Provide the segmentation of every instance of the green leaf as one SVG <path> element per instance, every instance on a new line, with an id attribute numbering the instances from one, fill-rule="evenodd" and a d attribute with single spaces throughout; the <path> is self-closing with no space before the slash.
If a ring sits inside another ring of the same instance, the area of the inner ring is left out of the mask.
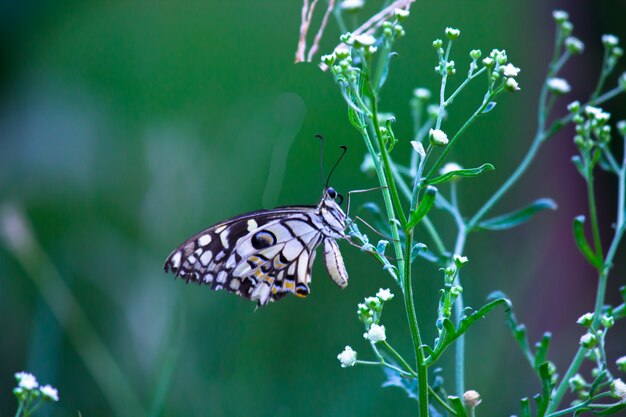
<path id="1" fill-rule="evenodd" d="M 455 411 L 457 416 L 460 417 L 467 417 L 467 413 L 464 405 L 462 401 L 459 397 L 453 396 L 448 396 L 448 399 L 451 405 L 451 406 Z"/>
<path id="2" fill-rule="evenodd" d="M 437 188 L 432 186 L 427 186 L 423 197 L 420 203 L 416 209 L 410 213 L 410 216 L 404 230 L 407 231 L 413 229 L 428 213 L 431 209 L 435 201 L 435 198 L 437 194 Z"/>
<path id="3" fill-rule="evenodd" d="M 382 256 L 384 256 L 386 248 L 389 243 L 387 240 L 380 240 L 377 245 L 376 248 L 376 252 Z"/>
<path id="4" fill-rule="evenodd" d="M 531 219 L 538 212 L 548 209 L 555 210 L 557 207 L 556 203 L 552 200 L 547 198 L 537 200 L 525 207 L 509 213 L 483 221 L 477 227 L 478 230 L 489 230 L 494 231 L 510 229 L 519 225 Z"/>
<path id="5" fill-rule="evenodd" d="M 552 336 L 550 332 L 545 332 L 540 342 L 536 343 L 536 351 L 534 361 L 534 368 L 537 369 L 545 362 L 546 362 L 547 354 L 551 339 Z"/>
<path id="6" fill-rule="evenodd" d="M 574 165 L 581 176 L 586 177 L 586 174 L 584 165 L 581 158 L 577 155 L 572 157 L 571 160 Z"/>
<path id="7" fill-rule="evenodd" d="M 452 171 L 435 178 L 426 181 L 427 184 L 433 185 L 445 182 L 449 180 L 455 176 L 466 177 L 472 177 L 477 176 L 481 174 L 486 171 L 493 170 L 495 169 L 493 165 L 489 163 L 485 163 L 479 167 L 475 168 L 464 169 Z"/>
<path id="8" fill-rule="evenodd" d="M 597 409 L 598 408 L 589 409 L 596 415 L 603 416 L 616 414 L 620 411 L 626 409 L 626 403 L 622 402 L 609 406 L 607 408 Z"/>
<path id="9" fill-rule="evenodd" d="M 588 243 L 585 236 L 584 227 L 585 217 L 581 215 L 575 218 L 573 222 L 573 228 L 575 241 L 578 248 L 583 255 L 589 263 L 593 266 L 598 269 L 602 268 L 603 261 L 602 258 L 597 255 Z"/>
<path id="10" fill-rule="evenodd" d="M 539 366 L 538 370 L 542 385 L 542 395 L 535 397 L 538 406 L 537 415 L 541 416 L 545 415 L 550 399 L 550 395 L 553 387 L 549 364 L 548 362 L 545 362 Z"/>

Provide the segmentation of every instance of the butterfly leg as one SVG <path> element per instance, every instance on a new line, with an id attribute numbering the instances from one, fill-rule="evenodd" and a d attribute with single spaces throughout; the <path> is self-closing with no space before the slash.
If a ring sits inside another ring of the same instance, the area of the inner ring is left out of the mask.
<path id="1" fill-rule="evenodd" d="M 367 189 L 355 190 L 353 190 L 347 193 L 348 197 L 347 202 L 346 216 L 348 216 L 350 211 L 350 207 L 351 197 L 352 194 L 363 193 L 382 189 L 389 188 L 385 186 L 380 186 L 382 187 L 375 187 Z"/>

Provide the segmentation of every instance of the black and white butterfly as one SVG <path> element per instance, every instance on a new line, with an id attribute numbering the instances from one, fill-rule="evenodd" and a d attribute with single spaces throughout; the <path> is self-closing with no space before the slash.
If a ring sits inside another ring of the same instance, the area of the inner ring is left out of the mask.
<path id="1" fill-rule="evenodd" d="M 290 293 L 304 298 L 310 293 L 311 272 L 317 247 L 323 244 L 324 263 L 330 276 L 341 289 L 347 286 L 348 276 L 336 239 L 346 239 L 346 215 L 338 204 L 340 197 L 332 187 L 325 187 L 321 201 L 317 206 L 291 206 L 248 213 L 217 224 L 195 235 L 176 248 L 168 257 L 163 269 L 190 282 L 209 285 L 214 290 L 226 290 L 257 302 L 258 306 L 266 305 Z"/>

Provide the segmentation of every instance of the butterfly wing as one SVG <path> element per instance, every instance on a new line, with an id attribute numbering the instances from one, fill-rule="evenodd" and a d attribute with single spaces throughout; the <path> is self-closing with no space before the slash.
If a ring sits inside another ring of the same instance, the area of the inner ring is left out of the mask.
<path id="1" fill-rule="evenodd" d="M 216 225 L 199 233 L 186 241 L 171 253 L 165 262 L 164 269 L 186 280 L 208 285 L 214 290 L 224 289 L 255 301 L 260 305 L 265 305 L 280 298 L 288 293 L 293 293 L 302 297 L 308 296 L 311 271 L 316 249 L 323 239 L 319 215 L 314 207 L 303 206 L 281 208 L 256 212 L 241 216 Z"/>

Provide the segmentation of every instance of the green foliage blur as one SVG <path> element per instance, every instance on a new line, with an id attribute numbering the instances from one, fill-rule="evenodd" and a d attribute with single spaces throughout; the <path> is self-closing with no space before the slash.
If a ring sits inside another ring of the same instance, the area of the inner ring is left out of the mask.
<path id="1" fill-rule="evenodd" d="M 315 265 L 311 295 L 304 300 L 291 297 L 255 312 L 255 304 L 225 293 L 176 281 L 161 270 L 165 256 L 188 236 L 219 221 L 255 209 L 294 204 L 316 204 L 322 192 L 316 132 L 326 136 L 325 166 L 335 162 L 339 145 L 348 145 L 348 153 L 331 182 L 341 193 L 375 184 L 358 170 L 365 152 L 359 137 L 348 122 L 343 102 L 330 77 L 313 64 L 293 64 L 300 22 L 300 1 L 166 2 L 50 2 L 33 0 L 0 4 L 0 211 L 8 207 L 25 215 L 39 248 L 25 258 L 31 269 L 4 245 L 0 245 L 0 415 L 13 415 L 16 403 L 11 393 L 15 371 L 29 371 L 58 388 L 61 402 L 43 409 L 40 415 L 69 416 L 151 415 L 226 416 L 394 416 L 415 414 L 414 402 L 396 388 L 379 388 L 385 377 L 379 368 L 341 369 L 335 356 L 347 345 L 367 351 L 355 306 L 366 296 L 394 285 L 370 257 L 341 242 L 351 284 L 341 291 L 328 279 L 320 261 Z M 497 170 L 459 184 L 460 202 L 472 212 L 511 172 L 533 137 L 537 95 L 552 48 L 552 9 L 566 8 L 587 50 L 565 74 L 574 90 L 558 107 L 592 91 L 601 60 L 600 34 L 609 32 L 626 39 L 626 4 L 621 1 L 416 1 L 383 94 L 382 110 L 397 115 L 396 134 L 408 157 L 412 135 L 409 102 L 414 87 L 436 88 L 435 56 L 431 43 L 450 25 L 463 30 L 456 51 L 493 46 L 505 49 L 521 71 L 521 93 L 507 96 L 487 117 L 474 124 L 453 152 L 451 159 L 468 168 L 492 161 Z M 506 291 L 534 341 L 546 330 L 554 332 L 552 359 L 561 368 L 567 365 L 583 331 L 574 321 L 593 307 L 596 275 L 578 253 L 571 235 L 571 219 L 586 210 L 584 184 L 569 161 L 575 150 L 570 129 L 546 145 L 532 169 L 498 210 L 504 212 L 541 197 L 553 197 L 560 210 L 543 214 L 517 230 L 473 236 L 468 244 L 464 294 L 469 305 L 481 305 L 492 290 Z M 467 387 L 478 391 L 496 416 L 517 413 L 519 398 L 536 393 L 538 384 L 498 314 L 491 315 L 467 336 Z M 416 265 L 415 291 L 425 339 L 433 339 L 440 273 L 424 261 Z M 409 338 L 400 298 L 385 306 L 387 333 L 395 338 Z M 614 215 L 613 182 L 600 175 L 600 216 L 607 231 Z M 470 87 L 456 102 L 449 123 L 462 122 L 481 100 Z M 626 328 L 619 322 L 609 345 L 610 363 L 624 353 Z M 623 261 L 614 272 L 606 301 L 616 301 L 626 273 Z M 115 373 L 105 356 L 108 350 L 123 382 L 104 393 L 98 381 Z M 340 32 L 331 21 L 319 50 L 322 54 L 333 49 Z M 626 103 L 622 97 L 606 108 L 623 119 Z M 61 301 L 65 311 L 61 323 L 46 294 Z M 452 352 L 443 358 L 445 379 L 452 377 Z M 453 230 L 446 216 L 432 217 L 444 232 Z M 378 195 L 356 195 L 353 209 Z"/>

